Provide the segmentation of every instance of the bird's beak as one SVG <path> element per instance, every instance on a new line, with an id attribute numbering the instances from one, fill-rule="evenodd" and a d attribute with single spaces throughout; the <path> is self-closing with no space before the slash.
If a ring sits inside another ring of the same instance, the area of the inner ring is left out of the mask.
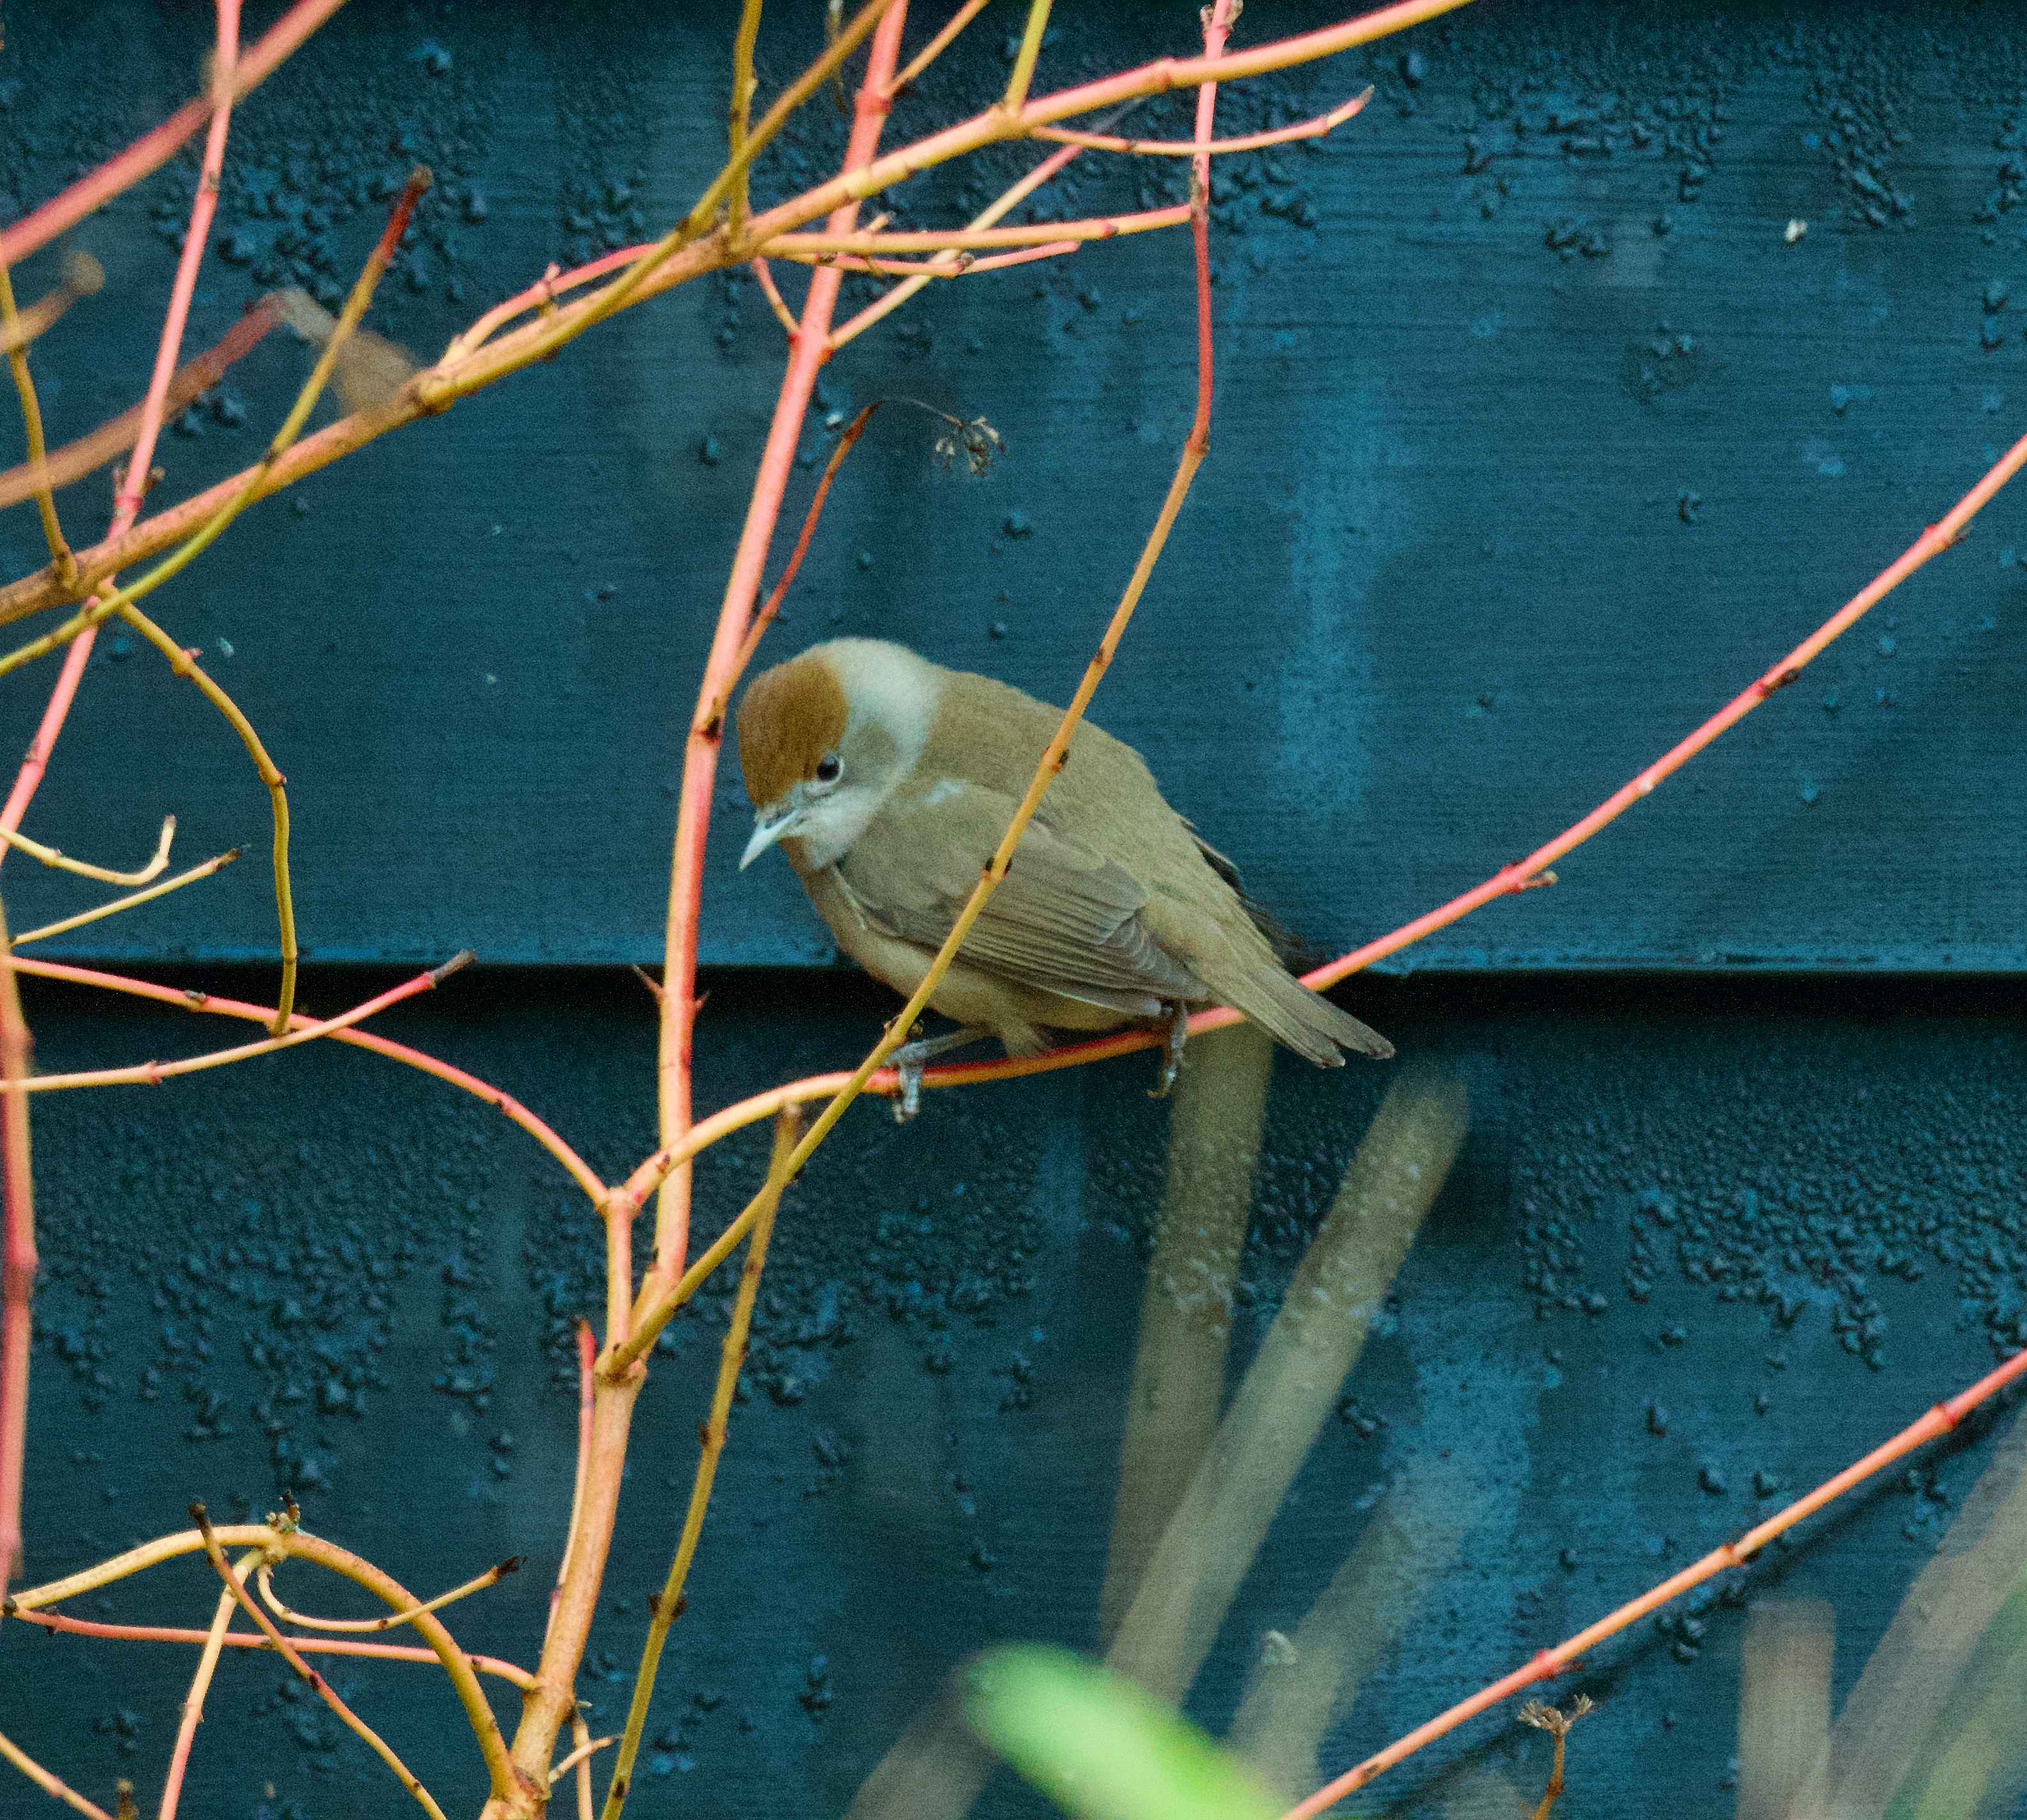
<path id="1" fill-rule="evenodd" d="M 793 831 L 800 820 L 799 810 L 788 810 L 770 819 L 763 814 L 756 817 L 755 828 L 740 861 L 740 869 L 743 871 L 764 851 Z"/>

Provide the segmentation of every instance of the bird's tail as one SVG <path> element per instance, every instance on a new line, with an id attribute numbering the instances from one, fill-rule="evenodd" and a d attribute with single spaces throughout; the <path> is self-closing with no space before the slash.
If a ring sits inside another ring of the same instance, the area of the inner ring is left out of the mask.
<path id="1" fill-rule="evenodd" d="M 1262 1027 L 1279 1043 L 1321 1066 L 1342 1065 L 1341 1047 L 1377 1060 L 1386 1060 L 1395 1053 L 1389 1040 L 1271 963 L 1235 969 L 1233 977 L 1205 979 L 1220 999 Z"/>

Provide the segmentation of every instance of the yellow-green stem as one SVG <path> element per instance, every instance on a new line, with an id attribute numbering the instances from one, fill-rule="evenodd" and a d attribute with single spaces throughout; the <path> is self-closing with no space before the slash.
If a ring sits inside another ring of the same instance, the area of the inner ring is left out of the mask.
<path id="1" fill-rule="evenodd" d="M 1050 9 L 1050 0 L 1032 0 L 1026 25 L 1001 105 L 1007 113 L 1017 113 L 1025 104 Z"/>
<path id="2" fill-rule="evenodd" d="M 697 1548 L 718 1464 L 725 1445 L 730 1408 L 747 1348 L 751 1316 L 780 1196 L 789 1177 L 785 1166 L 799 1128 L 799 1113 L 792 1107 L 778 1116 L 762 1209 L 757 1216 L 722 1355 L 710 1416 L 701 1431 L 700 1457 L 681 1535 L 663 1589 L 653 1604 L 643 1656 L 603 1814 L 603 1820 L 618 1820 L 628 1793 L 653 1693 L 660 1657 L 670 1630 L 684 1608 L 685 1581 Z"/>
<path id="3" fill-rule="evenodd" d="M 238 734 L 270 794 L 273 821 L 272 863 L 281 949 L 282 972 L 275 1017 L 269 1029 L 273 1036 L 286 1034 L 293 1014 L 298 957 L 289 863 L 290 825 L 285 777 L 275 766 L 250 722 L 225 691 L 158 625 L 129 601 L 120 607 L 121 616 L 168 656 L 173 672 L 189 677 Z"/>
<path id="4" fill-rule="evenodd" d="M 22 338 L 9 270 L 0 264 L 0 317 L 6 332 L 9 363 L 19 398 L 25 433 L 29 467 L 34 476 L 35 493 L 47 547 L 60 576 L 67 584 L 75 579 L 76 568 L 74 556 L 61 528 L 47 467 L 44 431 L 38 396 L 29 367 L 27 345 Z"/>

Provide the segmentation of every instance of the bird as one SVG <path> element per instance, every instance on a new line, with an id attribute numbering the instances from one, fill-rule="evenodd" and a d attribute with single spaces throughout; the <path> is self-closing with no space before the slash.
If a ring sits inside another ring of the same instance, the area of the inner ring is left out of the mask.
<path id="1" fill-rule="evenodd" d="M 1054 1047 L 1052 1035 L 1165 1024 L 1170 1043 L 1157 1095 L 1172 1084 L 1191 1011 L 1218 1004 L 1237 1010 L 1287 1048 L 1322 1066 L 1342 1066 L 1345 1049 L 1381 1061 L 1394 1053 L 1389 1041 L 1287 973 L 1234 869 L 1166 800 L 1139 753 L 1085 720 L 995 889 L 928 1003 L 960 1028 L 896 1052 L 904 1091 L 899 1116 L 912 1116 L 924 1060 L 990 1035 L 1013 1057 Z M 945 668 L 894 642 L 846 637 L 818 644 L 752 679 L 737 710 L 737 749 L 755 821 L 739 869 L 778 845 L 846 956 L 904 996 L 918 988 L 1006 832 L 1061 717 L 1061 711 L 989 677 Z"/>

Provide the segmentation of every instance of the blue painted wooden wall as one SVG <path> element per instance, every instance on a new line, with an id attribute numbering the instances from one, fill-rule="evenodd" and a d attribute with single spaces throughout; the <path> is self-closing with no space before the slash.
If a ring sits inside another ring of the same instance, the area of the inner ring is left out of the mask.
<path id="1" fill-rule="evenodd" d="M 1327 142 L 1232 161 L 1217 190 L 1219 411 L 1209 460 L 1095 717 L 1143 749 L 1170 794 L 1315 947 L 1335 951 L 1384 931 L 1516 858 L 1604 796 L 1799 639 L 1939 515 L 2027 423 L 2027 249 L 2016 224 L 2027 32 L 2005 12 L 1597 6 L 1491 1 L 1399 43 L 1227 94 L 1228 127 L 1288 119 L 1375 83 L 1374 104 Z M 658 959 L 680 739 L 783 358 L 782 336 L 751 281 L 711 279 L 625 316 L 541 368 L 384 441 L 252 514 L 156 606 L 246 703 L 292 781 L 303 942 L 324 958 Z M 2027 682 L 2027 520 L 2003 495 L 1973 532 L 1735 736 L 1564 867 L 1560 886 L 1497 905 L 1409 956 L 1414 966 L 2012 969 L 2027 959 L 2017 917 L 2023 834 L 2014 714 Z M 921 412 L 884 412 L 849 464 L 770 654 L 840 631 L 887 634 L 1060 701 L 1071 688 L 1157 507 L 1191 404 L 1186 242 L 1157 234 L 934 290 L 841 353 L 826 375 L 829 408 L 906 395 L 996 425 L 1008 453 L 984 481 L 944 470 Z M 426 157 L 444 179 L 371 319 L 426 359 L 476 312 L 560 260 L 643 237 L 689 202 L 718 156 L 725 9 L 657 9 L 618 28 L 600 6 L 405 9 L 359 0 L 245 109 L 190 341 L 207 345 L 269 283 L 347 279 L 381 214 L 352 186 Z M 182 816 L 185 851 L 265 844 L 266 799 L 231 733 L 151 655 L 107 640 L 29 828 L 71 851 L 138 855 L 161 813 Z M 49 5 L 12 15 L 0 181 L 31 203 L 190 90 L 206 21 L 191 7 Z M 79 230 L 111 279 L 36 349 L 55 440 L 80 434 L 135 397 L 174 257 L 172 170 Z M 729 771 L 707 896 L 707 963 L 814 963 L 831 951 L 784 866 L 733 873 L 745 808 Z M 258 957 L 274 949 L 268 884 L 256 857 L 201 890 L 68 939 L 78 954 Z M 305 372 L 305 353 L 276 336 L 232 373 L 222 405 L 164 439 L 163 497 L 179 497 L 251 460 Z M 1188 44 L 1193 7 L 1065 9 L 1039 79 L 1057 85 Z M 894 118 L 909 135 L 976 105 L 1004 72 L 999 30 L 983 28 Z M 1006 150 L 892 194 L 899 220 L 956 220 L 1031 157 Z M 1180 178 L 1087 156 L 1060 207 L 1128 207 Z M 810 181 L 836 155 L 837 116 L 820 108 L 764 174 L 770 194 Z M 83 888 L 21 869 L 9 890 L 17 924 L 76 906 Z M 0 743 L 25 739 L 51 669 L 0 685 Z M 764 74 L 778 82 L 817 30 L 811 10 L 770 21 Z M 0 518 L 0 561 L 18 574 L 41 554 L 31 508 Z M 96 478 L 64 497 L 76 537 L 102 526 L 110 489 Z M 1329 8 L 1257 4 L 1244 38 L 1317 23 Z M 1174 102 L 1140 109 L 1135 131 L 1179 131 Z M 782 549 L 815 474 L 799 471 Z M 37 293 L 54 253 L 19 275 Z"/>

